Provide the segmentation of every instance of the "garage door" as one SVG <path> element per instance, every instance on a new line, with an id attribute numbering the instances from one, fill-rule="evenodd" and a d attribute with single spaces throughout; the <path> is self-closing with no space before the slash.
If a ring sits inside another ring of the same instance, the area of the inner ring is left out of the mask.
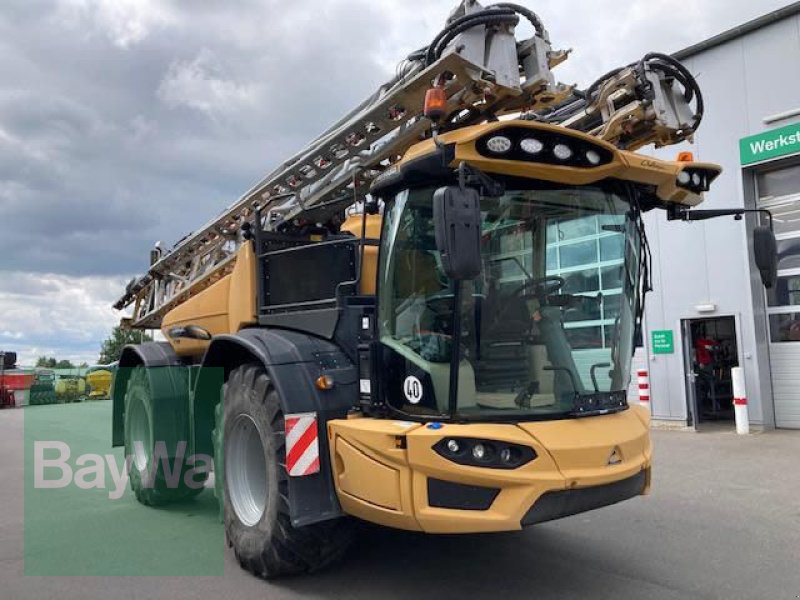
<path id="1" fill-rule="evenodd" d="M 776 427 L 800 429 L 800 367 L 800 343 L 782 345 L 775 344 L 771 345 L 771 353 L 770 360 L 772 372 L 772 378 L 776 423 Z"/>
<path id="2" fill-rule="evenodd" d="M 770 342 L 770 357 L 776 424 L 777 428 L 800 428 L 800 164 L 788 167 L 764 172 L 757 175 L 759 204 L 773 213 L 775 233 L 778 240 L 778 280 L 773 289 L 767 292 L 767 300 Z"/>

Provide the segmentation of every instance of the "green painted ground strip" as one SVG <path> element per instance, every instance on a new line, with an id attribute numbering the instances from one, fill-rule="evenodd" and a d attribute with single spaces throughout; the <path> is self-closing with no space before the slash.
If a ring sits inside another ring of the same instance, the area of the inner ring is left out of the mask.
<path id="1" fill-rule="evenodd" d="M 152 576 L 223 575 L 224 533 L 218 518 L 217 502 L 211 490 L 206 490 L 195 499 L 163 508 L 150 508 L 139 504 L 128 486 L 120 500 L 110 500 L 108 494 L 114 484 L 106 467 L 106 489 L 81 489 L 72 484 L 62 489 L 34 489 L 34 441 L 62 441 L 69 445 L 72 454 L 67 463 L 74 468 L 77 457 L 83 454 L 113 454 L 118 466 L 123 463 L 123 449 L 111 449 L 111 401 L 27 407 L 24 414 L 25 444 L 25 575 Z M 56 469 L 45 472 L 45 479 L 57 479 L 60 473 Z"/>

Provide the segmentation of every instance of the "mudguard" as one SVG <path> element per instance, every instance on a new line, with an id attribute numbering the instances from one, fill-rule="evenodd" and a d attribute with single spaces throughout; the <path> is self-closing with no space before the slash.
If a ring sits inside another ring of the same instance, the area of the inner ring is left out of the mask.
<path id="1" fill-rule="evenodd" d="M 319 437 L 320 472 L 313 475 L 289 478 L 289 502 L 292 525 L 302 526 L 338 517 L 343 515 L 334 487 L 327 436 L 327 421 L 333 419 L 344 418 L 358 399 L 358 375 L 356 367 L 336 344 L 299 332 L 274 329 L 244 329 L 237 334 L 216 336 L 207 351 L 199 377 L 194 398 L 193 423 L 195 452 L 213 454 L 211 430 L 214 426 L 214 410 L 221 397 L 220 391 L 213 383 L 209 373 L 224 368 L 225 380 L 234 368 L 249 362 L 260 362 L 265 368 L 279 395 L 283 414 L 316 412 Z M 330 390 L 318 390 L 315 383 L 322 374 L 333 377 L 334 385 Z"/>
<path id="2" fill-rule="evenodd" d="M 112 445 L 115 447 L 124 445 L 124 422 L 125 394 L 132 369 L 138 366 L 145 366 L 154 407 L 153 424 L 154 441 L 165 441 L 168 448 L 174 448 L 176 442 L 183 441 L 190 442 L 190 413 L 189 368 L 184 366 L 169 344 L 165 342 L 150 342 L 142 344 L 126 346 L 123 350 L 117 371 L 112 384 Z"/>

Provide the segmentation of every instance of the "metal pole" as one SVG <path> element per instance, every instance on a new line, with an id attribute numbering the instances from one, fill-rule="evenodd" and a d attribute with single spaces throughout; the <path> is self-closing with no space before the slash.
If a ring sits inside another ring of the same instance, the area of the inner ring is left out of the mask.
<path id="1" fill-rule="evenodd" d="M 743 369 L 740 367 L 733 367 L 731 373 L 733 386 L 734 406 L 734 413 L 737 433 L 743 435 L 749 434 L 749 418 L 746 394 L 745 382 Z"/>

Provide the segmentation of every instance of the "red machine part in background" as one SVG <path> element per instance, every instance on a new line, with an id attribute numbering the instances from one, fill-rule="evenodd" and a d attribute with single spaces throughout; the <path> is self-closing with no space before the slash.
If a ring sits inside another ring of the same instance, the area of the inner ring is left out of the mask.
<path id="1" fill-rule="evenodd" d="M 34 381 L 34 374 L 16 368 L 16 354 L 11 352 L 6 352 L 0 351 L 0 408 L 14 407 L 22 403 L 26 391 L 30 389 Z M 21 402 L 17 402 L 18 396 Z"/>

